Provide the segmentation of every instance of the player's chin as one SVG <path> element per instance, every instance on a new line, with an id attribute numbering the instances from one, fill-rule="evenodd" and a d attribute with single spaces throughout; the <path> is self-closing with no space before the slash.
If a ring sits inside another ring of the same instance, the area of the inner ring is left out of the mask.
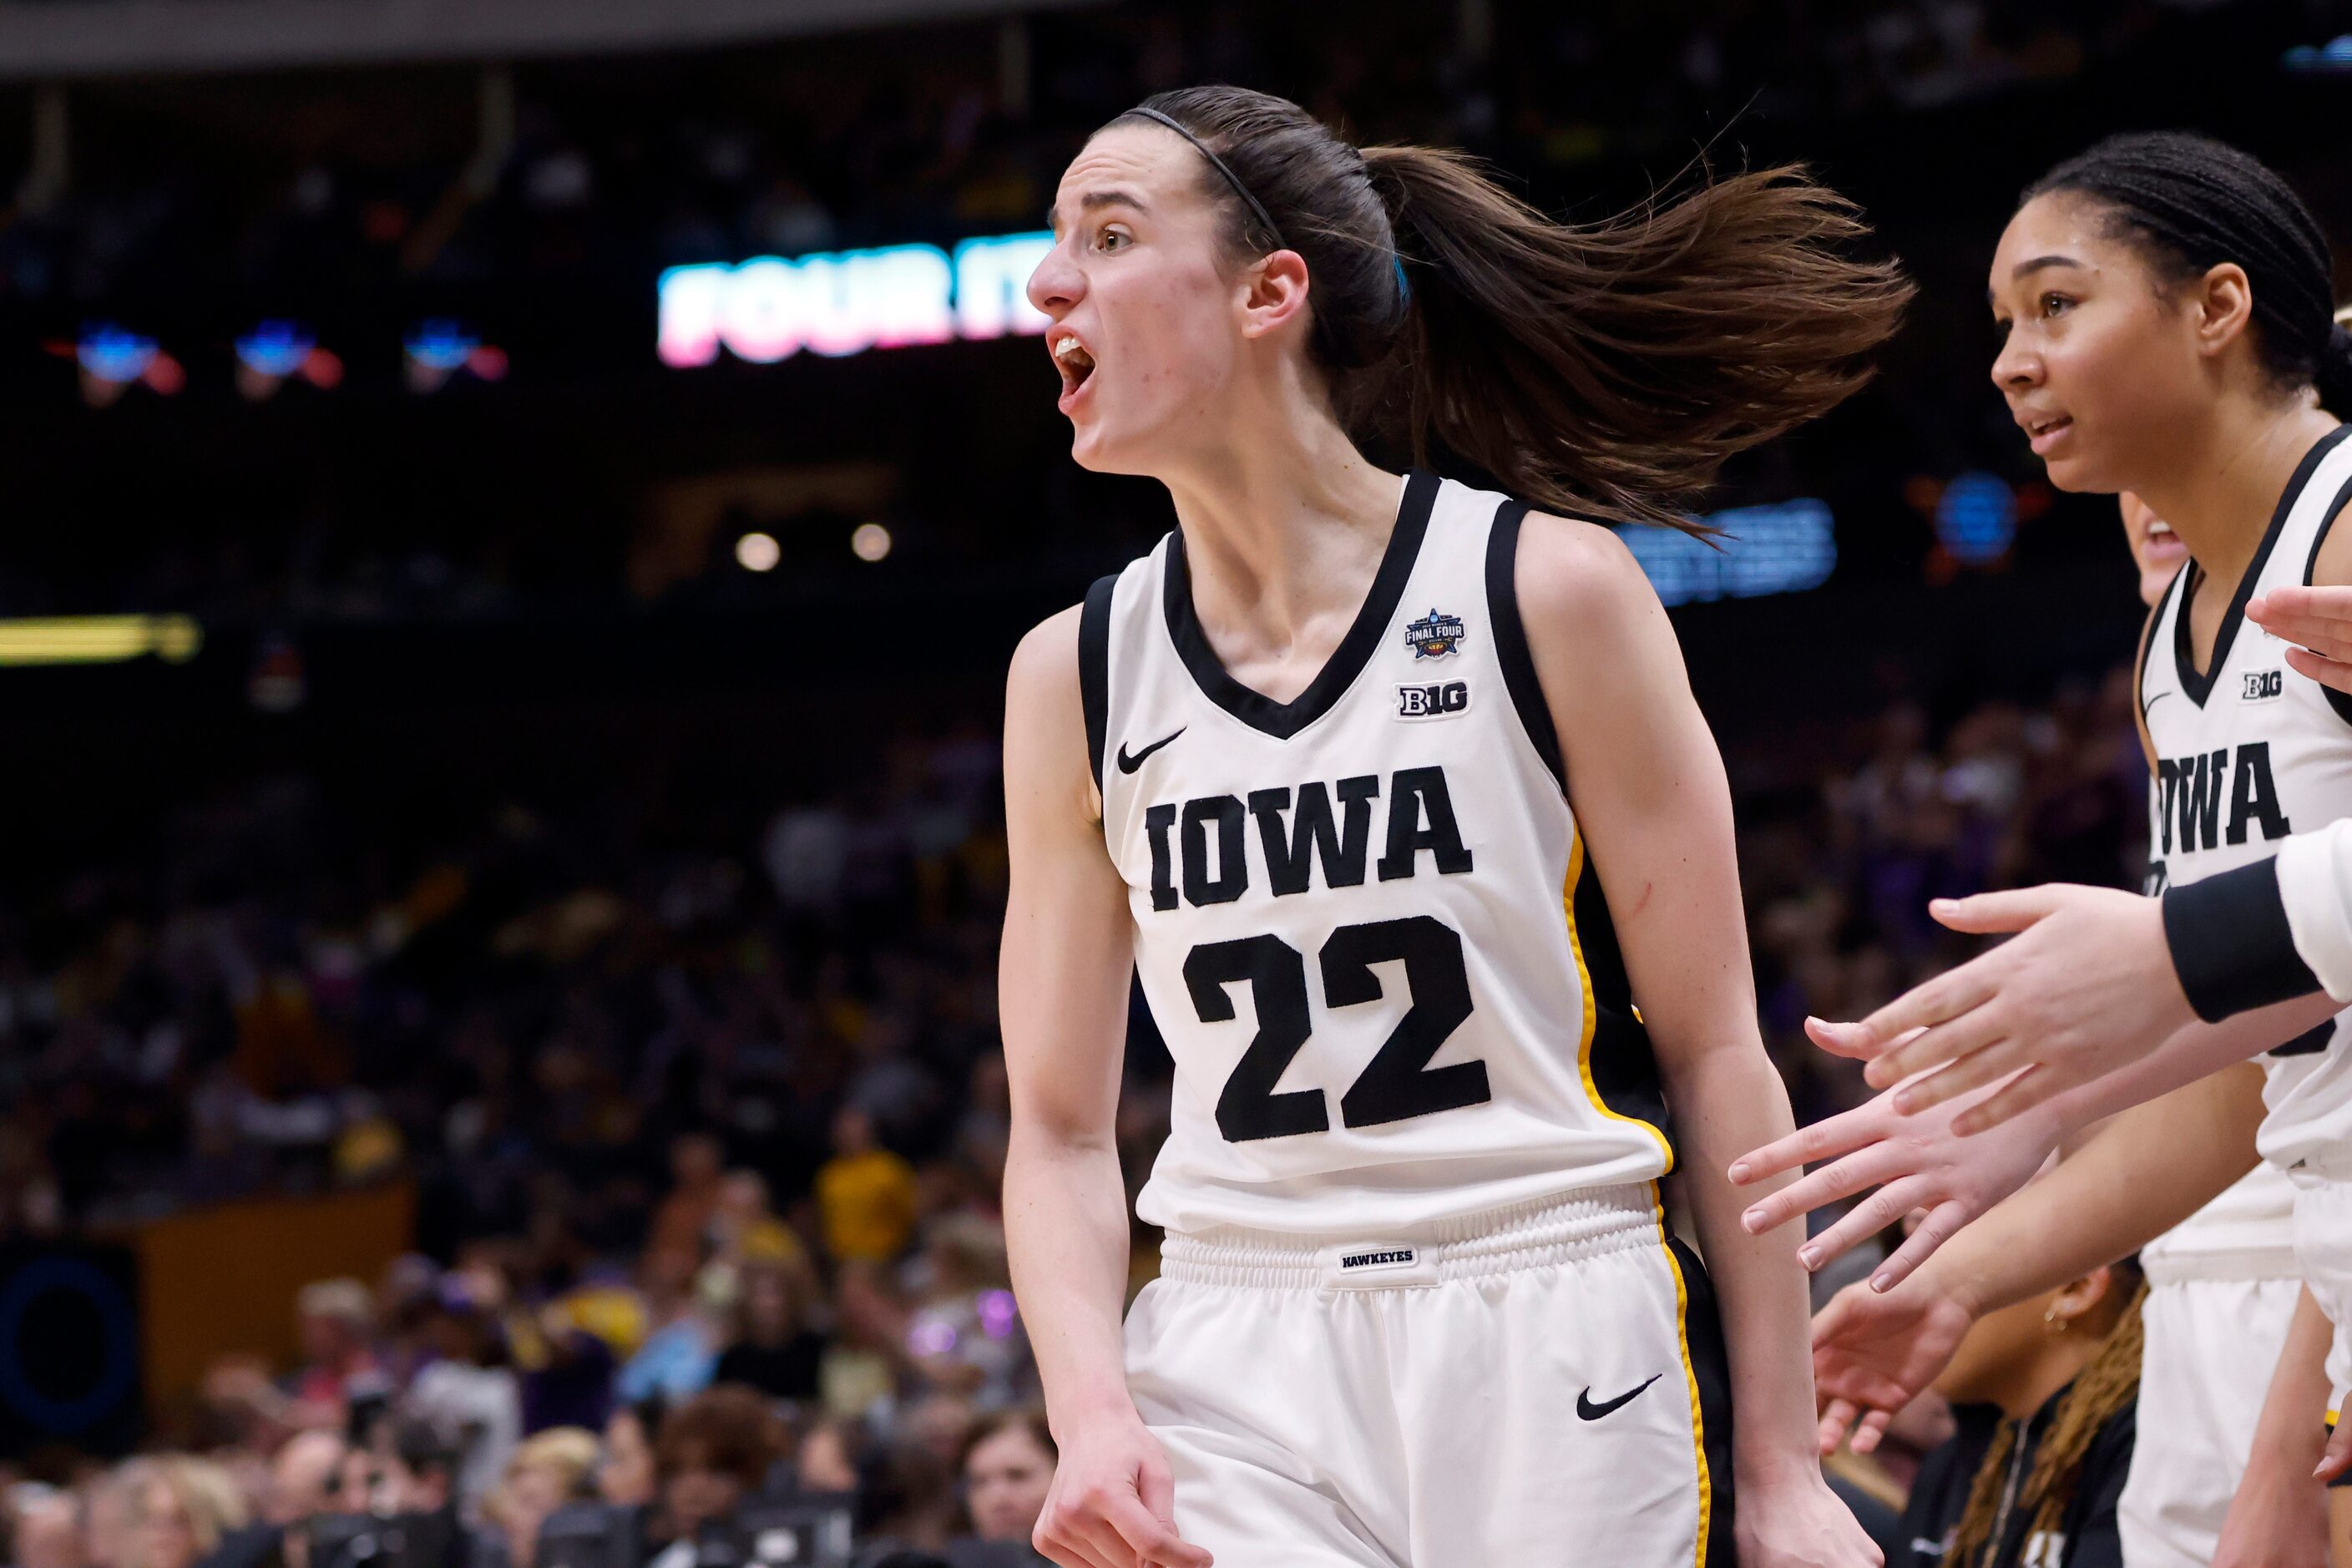
<path id="1" fill-rule="evenodd" d="M 2111 474 L 2108 465 L 2101 461 L 2098 452 L 2071 447 L 2063 452 L 2052 454 L 2044 459 L 2045 474 L 2053 488 L 2070 494 L 2111 494 L 2131 487 Z"/>
<path id="2" fill-rule="evenodd" d="M 1071 457 L 1079 467 L 1094 473 L 1131 476 L 1149 476 L 1152 470 L 1135 449 L 1136 442 L 1119 440 L 1097 421 L 1074 424 Z"/>

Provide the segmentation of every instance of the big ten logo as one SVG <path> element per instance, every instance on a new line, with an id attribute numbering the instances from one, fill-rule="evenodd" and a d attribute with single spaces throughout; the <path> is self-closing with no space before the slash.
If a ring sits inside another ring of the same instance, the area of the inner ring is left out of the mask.
<path id="1" fill-rule="evenodd" d="M 1423 685 L 1402 685 L 1398 688 L 1399 706 L 1397 717 L 1402 720 L 1425 720 L 1449 717 L 1465 711 L 1470 703 L 1466 681 L 1456 681 Z"/>
<path id="2" fill-rule="evenodd" d="M 2249 703 L 2266 701 L 2281 698 L 2284 694 L 2284 669 L 2273 669 L 2244 672 L 2242 678 L 2242 700 Z"/>

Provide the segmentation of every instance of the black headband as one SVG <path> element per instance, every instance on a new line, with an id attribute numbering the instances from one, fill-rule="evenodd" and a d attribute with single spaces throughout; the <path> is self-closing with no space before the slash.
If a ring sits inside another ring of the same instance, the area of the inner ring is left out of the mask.
<path id="1" fill-rule="evenodd" d="M 1274 240 L 1274 249 L 1288 248 L 1278 227 L 1264 206 L 1228 165 L 1194 133 L 1171 116 L 1152 108 L 1139 106 L 1116 118 L 1137 116 L 1147 118 L 1173 131 L 1192 145 L 1212 164 L 1246 205 Z"/>

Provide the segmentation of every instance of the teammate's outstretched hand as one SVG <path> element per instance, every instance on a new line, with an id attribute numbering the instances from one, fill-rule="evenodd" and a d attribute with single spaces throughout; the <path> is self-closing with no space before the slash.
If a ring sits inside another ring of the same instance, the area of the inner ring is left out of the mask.
<path id="1" fill-rule="evenodd" d="M 1862 1529 L 1849 1508 L 1831 1491 L 1817 1467 L 1806 1466 L 1769 1478 L 1741 1477 L 1735 1526 L 1739 1568 L 1882 1568 L 1885 1555 Z"/>
<path id="2" fill-rule="evenodd" d="M 1961 1136 L 1983 1131 L 2058 1094 L 2132 1063 L 2196 1019 L 2171 963 L 2158 900 L 2106 889 L 2055 884 L 1930 904 L 1932 916 L 1953 930 L 1974 933 L 2019 932 L 2012 940 L 1919 986 L 1856 1024 L 1808 1026 L 1823 1048 L 1868 1061 L 1866 1079 L 1876 1089 L 1900 1084 L 1896 1110 L 1914 1112 L 2010 1078 L 2012 1082 L 1958 1121 Z"/>
<path id="3" fill-rule="evenodd" d="M 2245 616 L 2291 646 L 2284 656 L 2289 666 L 2306 677 L 2339 691 L 2352 693 L 2352 586 L 2290 586 L 2275 589 L 2251 600 Z"/>
<path id="4" fill-rule="evenodd" d="M 1874 1450 L 1894 1415 L 1927 1388 L 1948 1365 L 1977 1314 L 1957 1291 L 1947 1289 L 1931 1269 L 1883 1294 L 1855 1284 L 1843 1289 L 1814 1317 L 1811 1331 L 1822 1454 L 1832 1454 L 1850 1435 L 1853 1450 L 1865 1454 Z"/>
<path id="5" fill-rule="evenodd" d="M 1742 1215 L 1741 1224 L 1751 1234 L 1761 1234 L 1812 1210 L 1876 1187 L 1876 1192 L 1798 1249 L 1801 1261 L 1812 1271 L 1914 1211 L 1926 1210 L 1923 1220 L 1869 1281 L 1874 1290 L 1893 1289 L 1962 1227 L 2025 1184 L 2060 1141 L 2062 1128 L 2046 1112 L 2021 1117 L 1984 1136 L 1963 1138 L 1955 1124 L 1985 1099 L 2007 1091 L 2000 1086 L 1907 1116 L 1896 1112 L 1893 1090 L 1853 1110 L 1810 1125 L 1734 1163 L 1727 1174 L 1734 1184 L 1748 1184 L 1814 1162 L 1833 1162 L 1759 1200 Z M 1822 1025 L 1809 1024 L 1818 1041 Z"/>
<path id="6" fill-rule="evenodd" d="M 1173 1483 L 1164 1448 L 1137 1417 L 1131 1415 L 1077 1432 L 1062 1446 L 1062 1456 L 1032 1539 L 1035 1549 L 1062 1568 L 1211 1568 L 1212 1553 L 1181 1541 L 1173 1523 Z"/>

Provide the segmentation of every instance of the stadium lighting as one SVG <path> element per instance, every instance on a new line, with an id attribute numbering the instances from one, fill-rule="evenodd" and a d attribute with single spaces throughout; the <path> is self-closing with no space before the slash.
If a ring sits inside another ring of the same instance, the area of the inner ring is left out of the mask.
<path id="1" fill-rule="evenodd" d="M 735 557 L 739 564 L 747 571 L 763 574 L 772 570 L 781 561 L 781 546 L 774 537 L 763 531 L 746 532 L 736 542 Z"/>
<path id="2" fill-rule="evenodd" d="M 887 527 L 880 523 L 871 521 L 861 524 L 852 531 L 851 542 L 852 552 L 861 560 L 869 563 L 877 563 L 887 556 L 893 545 L 892 536 Z"/>
<path id="3" fill-rule="evenodd" d="M 1832 515 L 1827 503 L 1812 499 L 1727 510 L 1704 518 L 1726 535 L 1716 543 L 1661 527 L 1627 527 L 1618 531 L 1665 605 L 1793 592 L 1819 586 L 1832 573 L 1837 556 Z"/>
<path id="4" fill-rule="evenodd" d="M 871 349 L 1043 332 L 1047 319 L 1028 304 L 1027 278 L 1052 246 L 1051 234 L 1041 232 L 965 239 L 950 254 L 930 245 L 906 245 L 837 253 L 814 253 L 793 259 L 762 256 L 734 264 L 705 264 L 667 268 L 658 279 L 657 353 L 675 369 L 710 364 L 723 348 L 751 363 L 773 363 L 803 350 L 838 358 Z"/>
<path id="5" fill-rule="evenodd" d="M 194 658 L 203 646 L 203 631 L 192 616 L 170 615 L 0 619 L 0 668 L 112 663 L 153 655 L 170 663 L 184 663 Z"/>

